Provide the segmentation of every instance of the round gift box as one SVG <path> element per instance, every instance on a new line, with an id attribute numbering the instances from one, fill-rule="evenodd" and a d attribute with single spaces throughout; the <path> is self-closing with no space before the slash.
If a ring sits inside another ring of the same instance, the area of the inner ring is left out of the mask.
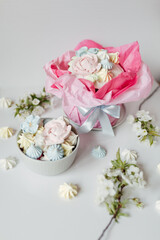
<path id="1" fill-rule="evenodd" d="M 57 175 L 65 171 L 71 166 L 75 159 L 78 149 L 80 140 L 78 135 L 77 143 L 75 148 L 70 155 L 67 156 L 61 159 L 54 161 L 48 161 L 33 159 L 24 154 L 22 150 L 19 148 L 19 144 L 17 143 L 18 148 L 21 155 L 21 158 L 24 164 L 32 171 L 39 174 L 48 176 L 52 176 Z M 19 136 L 22 132 L 23 131 L 19 131 L 17 135 L 17 141 L 19 137 Z M 74 127 L 72 125 L 72 131 L 77 134 L 77 133 Z"/>

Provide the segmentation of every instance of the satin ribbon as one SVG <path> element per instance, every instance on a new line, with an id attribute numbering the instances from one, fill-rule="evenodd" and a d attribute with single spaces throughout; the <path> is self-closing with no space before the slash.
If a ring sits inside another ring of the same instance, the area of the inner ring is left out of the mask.
<path id="1" fill-rule="evenodd" d="M 77 127 L 78 126 L 75 126 L 79 134 L 80 133 L 86 133 L 92 130 L 98 119 L 100 123 L 103 133 L 109 135 L 114 136 L 114 133 L 109 119 L 108 116 L 109 115 L 115 118 L 119 118 L 120 116 L 120 106 L 114 105 L 101 105 L 99 106 L 98 106 L 90 108 L 78 107 L 79 112 L 84 116 L 90 115 L 82 125 Z"/>

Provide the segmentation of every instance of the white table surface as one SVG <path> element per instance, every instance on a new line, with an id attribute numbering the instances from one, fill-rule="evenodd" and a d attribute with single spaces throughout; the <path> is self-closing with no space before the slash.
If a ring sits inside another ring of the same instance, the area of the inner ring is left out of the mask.
<path id="1" fill-rule="evenodd" d="M 103 239 L 116 240 L 114 239 L 133 240 L 151 240 L 149 239 L 159 240 L 160 232 L 160 216 L 155 209 L 155 203 L 160 197 L 160 175 L 157 171 L 157 165 L 160 161 L 160 143 L 150 148 L 148 148 L 137 140 L 135 134 L 131 130 L 131 126 L 125 123 L 115 129 L 115 137 L 108 137 L 97 131 L 93 131 L 85 135 L 80 135 L 80 145 L 77 158 L 71 168 L 65 172 L 57 176 L 48 177 L 39 175 L 32 172 L 25 167 L 22 162 L 16 146 L 16 135 L 9 139 L 0 141 L 0 159 L 11 155 L 17 158 L 18 164 L 14 169 L 6 171 L 0 171 L 0 240 L 36 240 L 34 239 L 43 240 L 61 240 L 65 239 L 70 240 L 96 240 L 108 222 L 110 218 L 106 209 L 95 204 L 96 188 L 96 176 L 108 165 L 110 160 L 114 159 L 116 151 L 119 146 L 122 149 L 127 148 L 137 150 L 139 157 L 139 161 L 145 173 L 145 177 L 148 183 L 146 188 L 135 192 L 133 196 L 138 196 L 145 202 L 145 208 L 140 210 L 133 206 L 128 209 L 131 217 L 125 218 L 121 217 L 119 225 L 114 223 Z M 59 185 L 65 182 L 78 184 L 80 190 L 77 197 L 69 201 L 64 200 L 59 197 L 58 192 Z M 13 107 L 6 110 L 0 110 L 0 127 L 9 126 L 18 130 L 21 122 L 13 117 Z M 151 100 L 144 104 L 144 109 L 149 110 L 156 118 L 160 126 L 160 113 L 157 104 L 160 99 L 160 89 Z M 26 92 L 32 89 L 15 89 L 3 89 L 0 95 L 11 97 L 15 99 L 22 96 Z M 91 154 L 92 147 L 100 144 L 107 149 L 107 156 L 103 159 L 94 159 Z M 47 112 L 44 116 L 52 117 L 56 117 L 62 114 L 61 104 L 59 101 L 57 107 Z M 133 114 L 137 111 L 138 103 L 131 103 L 126 104 L 127 114 L 131 113 Z"/>

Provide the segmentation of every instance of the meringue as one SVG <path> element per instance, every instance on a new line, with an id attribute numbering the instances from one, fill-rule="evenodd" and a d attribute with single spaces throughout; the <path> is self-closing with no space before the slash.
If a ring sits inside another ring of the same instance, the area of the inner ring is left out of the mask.
<path id="1" fill-rule="evenodd" d="M 8 170 L 11 169 L 16 166 L 16 162 L 15 158 L 9 157 L 8 158 L 0 159 L 0 168 L 4 170 Z"/>
<path id="2" fill-rule="evenodd" d="M 157 166 L 157 169 L 160 174 L 160 162 Z"/>
<path id="3" fill-rule="evenodd" d="M 64 151 L 64 155 L 67 156 L 71 154 L 74 147 L 75 146 L 71 146 L 68 142 L 64 142 L 63 144 L 62 142 L 62 147 Z"/>
<path id="4" fill-rule="evenodd" d="M 27 149 L 26 154 L 27 156 L 34 159 L 38 159 L 42 154 L 42 149 L 40 147 L 36 146 L 35 147 L 32 143 L 31 146 Z"/>
<path id="5" fill-rule="evenodd" d="M 3 97 L 1 98 L 0 99 L 0 108 L 7 108 L 11 107 L 12 103 L 11 99 Z"/>
<path id="6" fill-rule="evenodd" d="M 126 160 L 128 162 L 136 163 L 136 160 L 138 156 L 136 152 L 132 150 L 124 149 L 122 153 L 121 154 L 122 159 Z"/>
<path id="7" fill-rule="evenodd" d="M 47 153 L 47 158 L 48 156 L 49 160 L 54 161 L 58 160 L 62 158 L 63 158 L 64 154 L 64 151 L 62 147 L 61 146 L 61 145 L 54 144 L 56 145 L 52 145 L 48 148 Z"/>
<path id="8" fill-rule="evenodd" d="M 104 158 L 106 155 L 106 150 L 100 146 L 95 147 L 92 151 L 92 155 L 97 158 Z"/>
<path id="9" fill-rule="evenodd" d="M 32 134 L 28 133 L 21 133 L 23 134 L 19 135 L 19 138 L 17 142 L 20 146 L 20 148 L 24 150 L 25 151 L 29 148 L 32 143 L 34 143 L 34 136 Z"/>
<path id="10" fill-rule="evenodd" d="M 155 206 L 156 210 L 160 213 L 160 200 L 158 200 L 157 202 L 156 200 Z"/>
<path id="11" fill-rule="evenodd" d="M 1 128 L 0 129 L 0 138 L 8 139 L 9 138 L 14 134 L 14 130 L 11 128 L 7 127 L 3 127 Z"/>
<path id="12" fill-rule="evenodd" d="M 77 141 L 78 135 L 77 135 L 72 131 L 71 131 L 69 136 L 66 140 L 66 142 L 70 144 L 71 146 L 76 145 Z"/>
<path id="13" fill-rule="evenodd" d="M 36 134 L 35 138 L 34 139 L 35 145 L 41 147 L 43 149 L 45 144 L 44 140 L 44 136 L 43 138 L 42 134 Z"/>
<path id="14" fill-rule="evenodd" d="M 60 196 L 66 199 L 71 199 L 75 197 L 78 193 L 78 187 L 76 185 L 64 183 L 65 184 L 61 185 L 60 184 L 59 191 Z"/>

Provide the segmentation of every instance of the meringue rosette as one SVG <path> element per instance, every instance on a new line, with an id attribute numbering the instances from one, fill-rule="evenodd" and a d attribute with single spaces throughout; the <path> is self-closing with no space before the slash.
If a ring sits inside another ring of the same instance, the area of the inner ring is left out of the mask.
<path id="1" fill-rule="evenodd" d="M 62 145 L 54 144 L 56 145 L 52 145 L 48 148 L 47 153 L 47 158 L 48 156 L 49 160 L 54 161 L 58 160 L 62 158 L 63 158 L 64 154 L 64 151 L 62 147 L 60 146 Z"/>

